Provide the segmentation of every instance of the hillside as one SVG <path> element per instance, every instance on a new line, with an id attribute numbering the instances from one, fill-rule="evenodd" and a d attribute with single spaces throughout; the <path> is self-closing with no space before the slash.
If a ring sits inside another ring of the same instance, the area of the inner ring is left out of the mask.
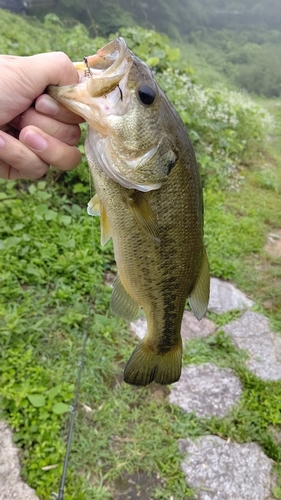
<path id="1" fill-rule="evenodd" d="M 152 3 L 140 2 L 133 0 L 84 0 L 78 3 L 71 0 L 59 0 L 51 10 L 70 25 L 77 20 L 82 23 L 89 29 L 92 36 L 107 36 L 118 31 L 120 27 L 129 27 L 139 25 L 147 29 L 152 29 L 166 34 L 179 45 L 184 45 L 194 53 L 194 48 L 205 68 L 211 68 L 203 73 L 214 77 L 218 71 L 218 82 L 222 77 L 233 85 L 252 93 L 269 97 L 279 97 L 281 92 L 281 4 L 279 0 L 233 0 L 229 2 L 222 0 L 175 0 L 172 4 L 167 0 L 156 0 Z M 49 8 L 30 9 L 31 14 L 37 14 L 42 20 Z"/>

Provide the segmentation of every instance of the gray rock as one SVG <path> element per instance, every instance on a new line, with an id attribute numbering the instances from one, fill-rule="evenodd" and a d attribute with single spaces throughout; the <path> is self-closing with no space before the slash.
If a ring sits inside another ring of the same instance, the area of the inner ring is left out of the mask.
<path id="1" fill-rule="evenodd" d="M 210 299 L 209 303 L 208 310 L 217 314 L 221 314 L 235 309 L 242 310 L 252 307 L 255 303 L 253 301 L 246 297 L 247 296 L 236 288 L 230 283 L 222 281 L 216 278 L 211 278 L 210 291 Z"/>
<path id="2" fill-rule="evenodd" d="M 235 404 L 241 396 L 242 390 L 241 384 L 238 378 L 231 369 L 222 369 L 210 363 L 199 365 L 191 365 L 183 368 L 180 380 L 172 386 L 171 392 L 168 398 L 169 402 L 178 406 L 187 413 L 195 412 L 198 416 L 209 417 L 213 415 L 218 417 L 225 416 L 228 412 Z"/>
<path id="3" fill-rule="evenodd" d="M 193 314 L 189 311 L 184 311 L 183 319 L 182 322 L 181 333 L 183 341 L 196 337 L 206 337 L 212 333 L 216 330 L 216 326 L 214 322 L 206 318 L 204 318 L 200 321 L 197 320 Z M 147 327 L 147 323 L 145 317 L 140 317 L 135 321 L 130 323 L 130 330 L 141 339 L 143 339 L 146 333 Z"/>
<path id="4" fill-rule="evenodd" d="M 0 493 L 0 500 L 10 500 L 14 499 L 19 500 L 38 500 L 38 498 L 30 487 L 23 482 L 20 476 L 20 466 L 18 456 L 18 450 L 12 442 L 12 434 L 8 426 L 4 421 L 0 421 L 0 486 L 1 484 Z"/>
<path id="5" fill-rule="evenodd" d="M 223 330 L 232 337 L 234 343 L 237 347 L 248 351 L 250 358 L 247 362 L 247 367 L 260 378 L 264 380 L 276 380 L 281 379 L 281 338 L 271 331 L 268 320 L 264 315 L 248 311 L 247 310 L 239 319 L 224 326 Z"/>
<path id="6" fill-rule="evenodd" d="M 206 318 L 202 318 L 199 322 L 196 318 L 190 311 L 185 311 L 183 317 L 181 331 L 183 341 L 188 340 L 194 338 L 202 338 L 206 337 L 211 334 L 217 329 L 216 324 L 212 321 Z"/>
<path id="7" fill-rule="evenodd" d="M 270 474 L 273 463 L 263 452 L 257 444 L 253 443 L 239 444 L 226 441 L 216 436 L 205 436 L 200 438 L 195 442 L 189 439 L 180 440 L 180 451 L 187 456 L 181 465 L 186 478 L 187 483 L 195 490 L 195 498 L 199 500 L 275 500 L 271 494 L 272 479 Z"/>
<path id="8" fill-rule="evenodd" d="M 135 334 L 138 338 L 142 340 L 144 337 L 146 333 L 147 329 L 147 322 L 145 318 L 146 317 L 139 317 L 138 319 L 130 323 L 130 331 Z"/>

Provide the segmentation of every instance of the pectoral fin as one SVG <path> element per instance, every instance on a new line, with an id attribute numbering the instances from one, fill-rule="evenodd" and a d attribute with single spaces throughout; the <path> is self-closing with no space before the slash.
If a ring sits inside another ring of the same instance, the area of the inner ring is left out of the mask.
<path id="1" fill-rule="evenodd" d="M 104 246 L 111 236 L 111 232 L 109 220 L 108 218 L 104 207 L 100 201 L 97 194 L 95 194 L 93 198 L 89 201 L 87 208 L 87 213 L 92 216 L 100 216 L 101 232 L 101 245 Z"/>
<path id="2" fill-rule="evenodd" d="M 209 300 L 210 284 L 210 278 L 209 265 L 207 255 L 205 248 L 204 247 L 202 259 L 201 266 L 198 278 L 189 298 L 189 303 L 191 307 L 193 313 L 198 320 L 202 319 L 206 311 L 208 304 Z"/>
<path id="3" fill-rule="evenodd" d="M 131 321 L 137 318 L 140 307 L 128 293 L 125 289 L 121 282 L 120 278 L 118 274 L 114 282 L 112 295 L 111 300 L 111 309 L 113 313 L 121 317 L 126 320 Z"/>
<path id="4" fill-rule="evenodd" d="M 88 215 L 95 216 L 100 216 L 101 214 L 101 206 L 100 201 L 97 194 L 95 194 L 91 199 L 88 204 L 87 207 L 87 211 Z"/>
<path id="5" fill-rule="evenodd" d="M 125 198 L 125 202 L 133 215 L 136 221 L 143 231 L 147 235 L 159 243 L 160 243 L 159 235 L 159 231 L 156 217 L 147 200 L 142 192 L 136 190 L 131 194 Z"/>

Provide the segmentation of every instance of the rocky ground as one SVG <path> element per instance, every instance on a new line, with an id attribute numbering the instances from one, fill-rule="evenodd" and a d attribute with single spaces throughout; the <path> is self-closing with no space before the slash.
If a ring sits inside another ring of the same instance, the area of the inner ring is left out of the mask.
<path id="1" fill-rule="evenodd" d="M 195 499 L 202 500 L 273 500 L 271 489 L 273 482 L 272 469 L 273 463 L 256 443 L 239 444 L 226 441 L 216 436 L 203 436 L 195 441 L 188 438 L 180 440 L 179 447 L 185 456 L 182 467 L 188 485 L 195 490 Z M 248 352 L 247 368 L 263 380 L 281 380 L 281 338 L 271 331 L 268 320 L 264 315 L 249 310 L 255 304 L 231 284 L 212 278 L 209 310 L 217 314 L 221 314 L 237 309 L 242 311 L 240 318 L 219 328 L 231 337 L 235 346 Z M 225 416 L 238 401 L 242 393 L 241 381 L 230 368 L 219 368 L 209 362 L 199 365 L 189 365 L 183 368 L 181 379 L 171 387 L 171 391 L 168 397 L 170 403 L 178 406 L 187 413 L 195 412 L 199 417 Z M 182 326 L 182 336 L 184 341 L 199 336 L 206 337 L 216 330 L 216 324 L 205 318 L 198 322 L 190 312 L 185 311 Z M 140 318 L 131 324 L 131 328 L 141 339 L 144 335 L 146 330 L 146 322 L 144 318 Z"/>
<path id="2" fill-rule="evenodd" d="M 188 438 L 180 440 L 179 448 L 185 457 L 181 466 L 186 478 L 187 484 L 194 489 L 196 500 L 274 500 L 271 493 L 273 479 L 272 470 L 273 462 L 267 457 L 256 443 L 239 444 L 227 441 L 213 435 L 199 437 L 195 442 Z M 219 315 L 235 309 L 243 311 L 240 318 L 221 327 L 232 339 L 235 346 L 240 349 L 246 350 L 249 356 L 247 363 L 248 369 L 263 380 L 281 380 L 281 338 L 271 331 L 267 318 L 250 310 L 254 303 L 231 284 L 212 278 L 211 283 L 211 294 L 209 310 Z M 238 401 L 242 393 L 241 381 L 230 368 L 219 368 L 209 362 L 199 365 L 189 365 L 183 369 L 180 381 L 172 386 L 168 397 L 171 404 L 179 406 L 183 411 L 189 413 L 194 412 L 199 416 L 207 417 L 216 416 L 225 416 Z M 25 500 L 37 500 L 34 492 L 20 480 L 17 451 L 12 442 L 10 430 L 4 422 L 0 422 L 0 500 L 20 499 Z M 184 342 L 199 336 L 207 337 L 217 329 L 215 323 L 205 318 L 199 323 L 190 312 L 186 311 L 182 323 L 182 335 Z M 132 331 L 140 338 L 144 336 L 146 329 L 146 322 L 144 318 L 140 318 L 130 325 Z"/>

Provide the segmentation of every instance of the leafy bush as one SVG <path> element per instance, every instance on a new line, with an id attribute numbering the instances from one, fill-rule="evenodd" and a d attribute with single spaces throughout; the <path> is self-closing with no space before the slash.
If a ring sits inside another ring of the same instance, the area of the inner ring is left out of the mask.
<path id="1" fill-rule="evenodd" d="M 139 27 L 134 28 L 120 28 L 120 34 L 126 41 L 130 49 L 140 58 L 145 61 L 148 65 L 156 68 L 158 73 L 169 67 L 177 67 L 180 63 L 180 49 L 171 47 L 167 36 L 156 32 L 152 30 L 146 30 Z"/>
<path id="2" fill-rule="evenodd" d="M 187 74 L 181 71 L 168 68 L 158 78 L 169 98 L 174 104 L 188 129 L 196 151 L 199 162 L 202 168 L 201 172 L 205 184 L 214 183 L 223 186 L 227 183 L 234 186 L 238 178 L 237 174 L 239 165 L 247 160 L 257 146 L 261 149 L 261 143 L 274 125 L 273 119 L 269 113 L 254 102 L 247 94 L 225 89 L 204 89 L 201 85 L 195 84 Z"/>
<path id="3" fill-rule="evenodd" d="M 74 26 L 69 27 L 62 22 L 55 14 L 47 14 L 43 23 L 34 18 L 22 18 L 1 9 L 0 24 L 0 52 L 3 54 L 11 54 L 15 55 L 28 56 L 36 53 L 60 50 L 66 52 L 69 57 L 73 60 L 80 60 L 85 55 L 93 54 L 99 48 L 107 42 L 104 38 L 100 38 L 90 39 L 87 28 L 82 24 L 76 22 Z"/>

